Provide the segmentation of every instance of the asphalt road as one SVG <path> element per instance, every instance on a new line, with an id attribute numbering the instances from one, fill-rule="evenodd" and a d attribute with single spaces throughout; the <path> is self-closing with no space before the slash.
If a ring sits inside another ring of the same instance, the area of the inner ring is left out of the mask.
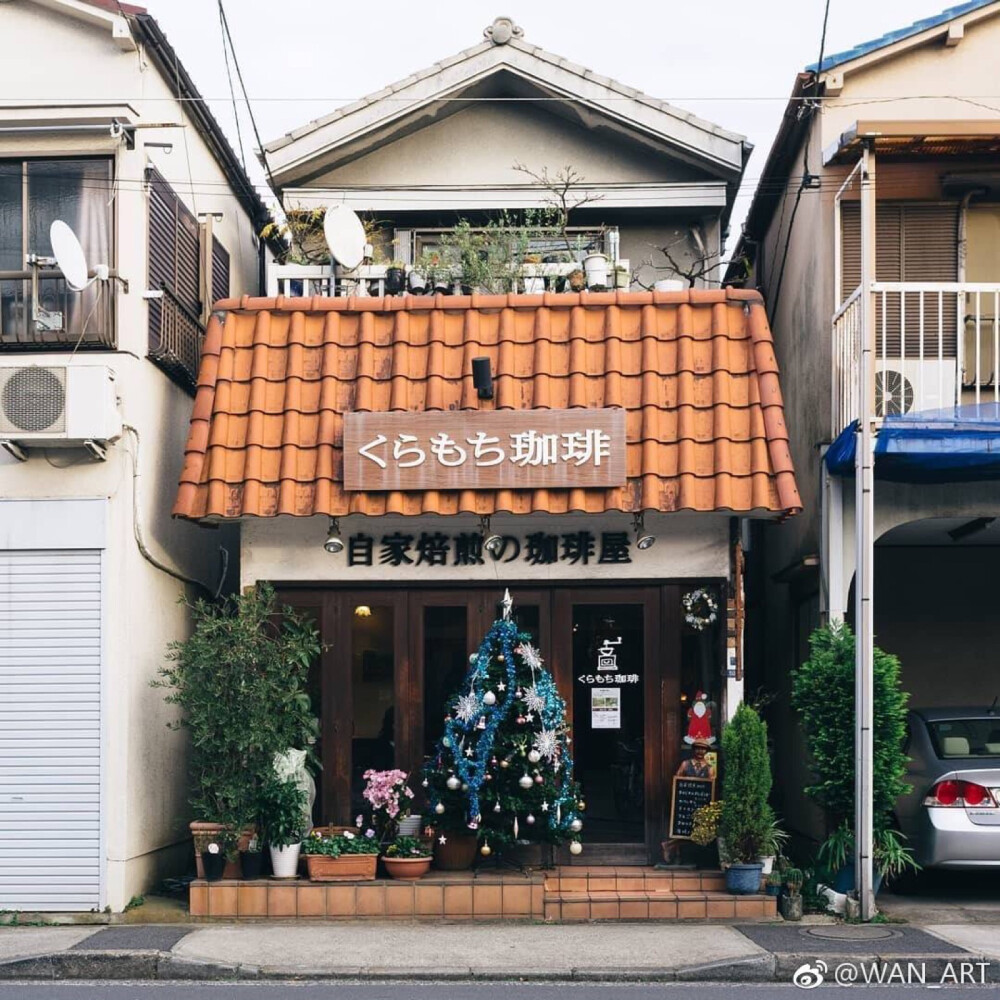
<path id="1" fill-rule="evenodd" d="M 746 1000 L 789 999 L 798 996 L 845 998 L 845 987 L 821 987 L 806 991 L 789 985 L 676 983 L 655 985 L 570 983 L 564 984 L 496 983 L 469 984 L 439 983 L 284 983 L 254 984 L 138 983 L 92 984 L 76 982 L 49 984 L 0 984 L 0 1000 L 730 1000 L 737 992 L 748 994 Z M 855 987 L 863 992 L 864 1000 L 896 1000 L 919 995 L 914 987 Z M 979 998 L 1000 998 L 1000 986 L 962 988 L 961 995 Z M 936 988 L 929 996 L 958 996 L 959 988 Z"/>

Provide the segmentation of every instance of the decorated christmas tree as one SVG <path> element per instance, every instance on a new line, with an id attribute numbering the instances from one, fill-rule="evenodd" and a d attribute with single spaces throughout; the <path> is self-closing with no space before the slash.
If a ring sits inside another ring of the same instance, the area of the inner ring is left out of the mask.
<path id="1" fill-rule="evenodd" d="M 557 844 L 569 841 L 571 852 L 580 853 L 581 807 L 578 788 L 574 781 L 565 705 L 529 634 L 520 631 L 513 617 L 510 593 L 505 591 L 502 617 L 493 623 L 471 661 L 463 685 L 448 703 L 443 734 L 427 767 L 424 782 L 436 825 L 443 830 L 477 832 L 484 856 L 522 840 Z"/>

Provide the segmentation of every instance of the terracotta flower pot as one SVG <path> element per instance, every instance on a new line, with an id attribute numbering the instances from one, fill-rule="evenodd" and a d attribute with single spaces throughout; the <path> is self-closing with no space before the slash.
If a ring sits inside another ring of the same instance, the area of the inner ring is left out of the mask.
<path id="1" fill-rule="evenodd" d="M 477 834 L 467 834 L 452 832 L 444 832 L 445 844 L 441 844 L 441 834 L 437 835 L 434 842 L 434 864 L 436 868 L 443 870 L 463 870 L 471 868 L 476 856 L 478 838 Z"/>
<path id="2" fill-rule="evenodd" d="M 305 855 L 310 880 L 327 882 L 332 881 L 350 881 L 373 880 L 376 874 L 378 856 L 374 854 L 353 854 L 334 857 L 323 855 Z"/>
<path id="3" fill-rule="evenodd" d="M 404 880 L 419 879 L 429 871 L 431 862 L 430 856 L 410 858 L 382 857 L 385 869 L 390 878 Z"/>

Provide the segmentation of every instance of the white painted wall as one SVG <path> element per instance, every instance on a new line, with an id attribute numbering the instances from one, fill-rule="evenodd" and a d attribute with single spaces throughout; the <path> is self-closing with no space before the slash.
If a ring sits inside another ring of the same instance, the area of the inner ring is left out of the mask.
<path id="1" fill-rule="evenodd" d="M 140 434 L 139 522 L 148 547 L 158 559 L 214 587 L 219 579 L 219 545 L 227 545 L 234 555 L 229 585 L 236 586 L 237 528 L 205 529 L 170 518 L 193 401 L 147 359 L 146 250 L 147 203 L 142 174 L 147 161 L 153 162 L 193 212 L 222 212 L 214 231 L 231 255 L 231 294 L 257 291 L 257 260 L 251 224 L 229 188 L 226 178 L 168 85 L 140 52 L 121 52 L 108 32 L 20 0 L 0 4 L 0 32 L 7 55 L 0 62 L 0 90 L 6 103 L 21 101 L 54 105 L 40 117 L 57 120 L 68 112 L 54 106 L 78 94 L 85 80 L 87 99 L 131 104 L 138 122 L 173 123 L 181 127 L 138 129 L 134 151 L 93 136 L 0 136 L 0 157 L 74 155 L 113 151 L 116 159 L 115 228 L 116 259 L 112 262 L 129 282 L 129 291 L 116 294 L 118 350 L 114 352 L 20 356 L 26 363 L 106 365 L 114 369 L 123 419 Z M 141 558 L 133 533 L 133 437 L 125 436 L 109 449 L 107 462 L 96 463 L 79 450 L 33 451 L 25 464 L 0 456 L 0 495 L 4 498 L 105 498 L 109 503 L 107 677 L 113 696 L 106 721 L 108 744 L 107 868 L 108 905 L 119 911 L 132 896 L 147 890 L 171 861 L 171 847 L 184 838 L 187 814 L 184 740 L 165 726 L 177 713 L 163 704 L 161 692 L 148 686 L 163 662 L 167 641 L 185 636 L 189 617 L 176 600 L 188 589 Z M 173 142 L 172 154 L 142 148 L 146 142 Z"/>

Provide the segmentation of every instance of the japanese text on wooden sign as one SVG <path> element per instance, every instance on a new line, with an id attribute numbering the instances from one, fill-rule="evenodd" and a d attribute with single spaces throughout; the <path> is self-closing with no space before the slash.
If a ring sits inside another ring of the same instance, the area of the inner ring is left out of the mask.
<path id="1" fill-rule="evenodd" d="M 374 491 L 576 487 L 581 488 L 622 486 L 625 482 L 625 411 L 619 408 L 553 410 L 529 410 L 402 412 L 351 412 L 345 414 L 343 462 L 344 489 Z"/>
<path id="2" fill-rule="evenodd" d="M 524 537 L 502 534 L 491 552 L 485 549 L 481 532 L 467 532 L 450 535 L 439 531 L 414 533 L 396 532 L 382 535 L 380 539 L 370 534 L 359 533 L 349 536 L 347 546 L 347 566 L 482 566 L 488 562 L 509 563 L 520 561 L 533 566 L 561 564 L 575 565 L 631 563 L 631 537 L 626 531 L 593 532 L 583 530 L 562 533 L 534 532 Z"/>

